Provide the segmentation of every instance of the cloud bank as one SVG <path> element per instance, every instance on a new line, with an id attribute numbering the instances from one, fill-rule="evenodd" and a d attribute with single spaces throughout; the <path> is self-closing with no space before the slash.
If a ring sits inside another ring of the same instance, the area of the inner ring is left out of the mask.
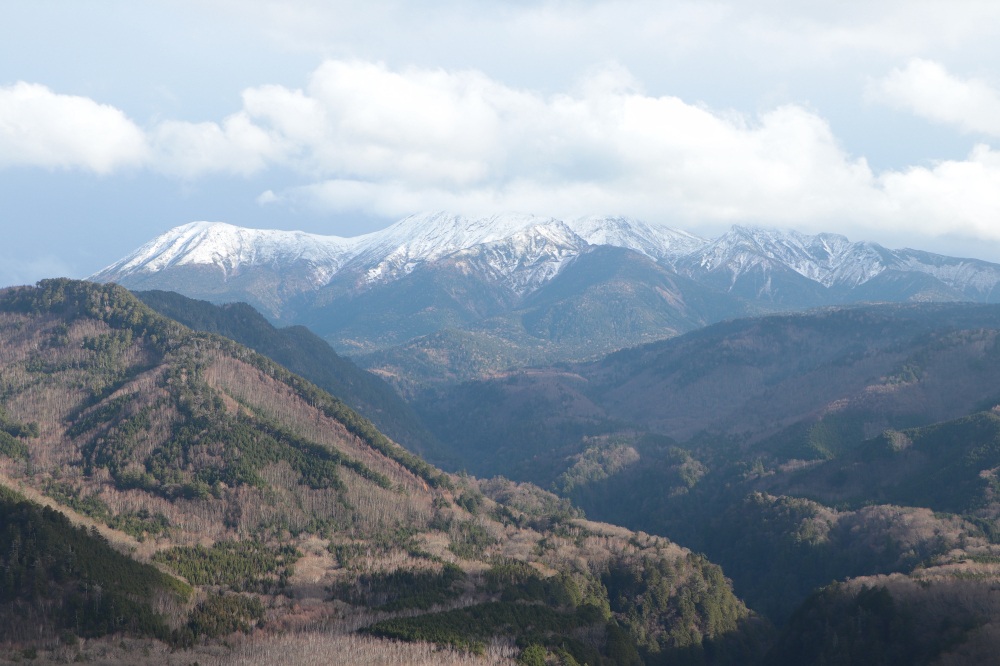
<path id="1" fill-rule="evenodd" d="M 145 163 L 149 156 L 144 133 L 118 109 L 97 103 L 86 97 L 58 94 L 41 85 L 21 82 L 0 89 L 0 166 L 25 166 L 49 168 L 79 168 L 102 174 Z"/>
<path id="2" fill-rule="evenodd" d="M 683 227 L 741 222 L 791 226 L 804 230 L 873 229 L 1000 240 L 1000 154 L 985 143 L 974 146 L 966 158 L 875 173 L 863 157 L 847 154 L 824 117 L 801 105 L 783 104 L 754 115 L 710 108 L 671 96 L 649 94 L 624 68 L 612 65 L 594 70 L 571 89 L 553 95 L 506 85 L 479 71 L 413 67 L 397 69 L 364 60 L 328 60 L 315 70 L 302 90 L 273 85 L 245 89 L 240 109 L 218 122 L 162 121 L 142 129 L 117 109 L 22 82 L 0 90 L 0 165 L 82 169 L 102 174 L 138 166 L 186 181 L 218 173 L 263 179 L 278 171 L 299 185 L 269 188 L 257 200 L 263 205 L 306 205 L 322 210 L 396 217 L 420 210 L 445 209 L 476 215 L 510 209 L 563 216 L 591 213 L 622 213 Z M 933 62 L 916 60 L 871 85 L 874 97 L 925 118 L 991 137 L 1000 134 L 1000 94 L 983 81 L 958 79 Z"/>
<path id="3" fill-rule="evenodd" d="M 912 59 L 904 68 L 895 70 L 871 87 L 870 94 L 875 98 L 929 120 L 953 126 L 965 132 L 980 133 L 993 137 L 1000 137 L 1000 93 L 986 82 L 975 78 L 963 79 L 953 76 L 942 66 L 936 62 L 920 59 Z"/>

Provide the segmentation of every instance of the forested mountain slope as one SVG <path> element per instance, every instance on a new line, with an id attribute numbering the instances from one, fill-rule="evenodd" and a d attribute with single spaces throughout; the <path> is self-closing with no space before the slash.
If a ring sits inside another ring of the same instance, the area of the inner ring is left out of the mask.
<path id="1" fill-rule="evenodd" d="M 740 663 L 757 653 L 763 628 L 734 596 L 719 567 L 665 540 L 582 519 L 556 498 L 531 487 L 448 476 L 391 441 L 342 402 L 248 348 L 218 336 L 195 332 L 152 311 L 123 288 L 62 280 L 0 291 L 0 405 L 3 409 L 0 466 L 5 481 L 112 528 L 135 561 L 155 563 L 193 586 L 191 597 L 154 608 L 165 630 L 110 625 L 105 628 L 156 636 L 176 647 L 197 651 L 213 641 L 256 627 L 260 641 L 277 640 L 285 630 L 321 633 L 362 628 L 371 636 L 435 642 L 468 650 L 557 655 L 588 663 L 669 662 L 683 657 L 698 663 Z M 49 631 L 24 649 L 71 650 L 78 629 L 47 614 Z M 80 581 L 69 568 L 50 593 L 68 595 Z M 20 598 L 0 611 L 10 614 L 33 597 Z M 60 606 L 42 603 L 44 614 Z"/>
<path id="2" fill-rule="evenodd" d="M 295 326 L 278 329 L 271 325 L 261 314 L 245 303 L 232 303 L 219 306 L 206 301 L 191 299 L 174 292 L 149 291 L 136 293 L 139 299 L 158 312 L 195 330 L 218 334 L 251 348 L 312 382 L 373 422 L 378 429 L 410 450 L 425 454 L 436 449 L 434 439 L 410 406 L 384 381 L 359 367 L 350 360 L 339 355 L 324 341 L 303 326 Z"/>
<path id="3" fill-rule="evenodd" d="M 946 633 L 923 636 L 916 652 L 899 651 L 909 632 L 877 637 L 837 634 L 854 645 L 882 645 L 888 652 L 917 660 L 926 664 L 967 643 L 983 649 L 972 629 L 989 621 L 987 600 L 974 601 L 963 612 L 963 575 L 995 582 L 998 505 L 996 496 L 997 434 L 995 407 L 1000 401 L 1000 313 L 996 306 L 965 304 L 890 305 L 886 304 L 726 322 L 673 339 L 619 352 L 597 362 L 527 370 L 449 390 L 431 391 L 418 405 L 445 445 L 463 453 L 470 470 L 491 469 L 552 488 L 594 516 L 672 538 L 720 562 L 747 603 L 790 632 L 822 632 L 821 626 L 790 620 L 813 590 L 839 579 L 889 585 L 875 575 L 893 575 L 906 590 L 934 590 L 924 601 L 914 601 L 924 614 L 938 597 L 959 608 L 955 617 L 980 618 Z M 867 613 L 859 582 L 819 600 L 828 619 L 840 613 Z M 787 634 L 779 663 L 795 663 L 801 647 L 789 647 Z M 800 663 L 821 663 L 839 653 L 831 643 L 828 653 L 812 653 Z M 833 621 L 846 633 L 851 624 L 838 615 Z M 890 585 L 889 596 L 909 599 Z"/>
<path id="4" fill-rule="evenodd" d="M 783 460 L 820 458 L 834 454 L 848 440 L 852 442 L 876 435 L 886 428 L 915 426 L 965 415 L 1000 397 L 995 378 L 1000 370 L 1000 306 L 965 304 L 885 304 L 752 318 L 721 323 L 672 339 L 617 352 L 597 362 L 524 370 L 493 379 L 426 391 L 414 404 L 442 440 L 470 471 L 524 475 L 515 467 L 521 462 L 539 474 L 549 474 L 545 459 L 553 451 L 579 453 L 583 436 L 640 431 L 684 440 L 705 436 L 738 439 L 746 454 Z M 530 477 L 547 484 L 555 478 Z"/>

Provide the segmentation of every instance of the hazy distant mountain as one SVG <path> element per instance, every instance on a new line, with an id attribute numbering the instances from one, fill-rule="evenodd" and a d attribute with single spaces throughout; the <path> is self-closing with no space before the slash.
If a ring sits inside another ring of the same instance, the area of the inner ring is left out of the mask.
<path id="1" fill-rule="evenodd" d="M 530 363 L 592 358 L 612 350 L 673 336 L 713 322 L 762 312 L 858 302 L 964 301 L 993 302 L 1000 300 L 1000 265 L 909 250 L 894 250 L 832 234 L 807 235 L 796 232 L 737 227 L 712 242 L 680 231 L 619 217 L 592 217 L 568 220 L 509 214 L 476 219 L 437 213 L 410 216 L 383 230 L 352 238 L 279 231 L 248 230 L 222 223 L 197 222 L 173 229 L 92 277 L 99 282 L 117 282 L 134 290 L 160 289 L 217 302 L 246 301 L 282 324 L 305 324 L 341 352 L 370 355 L 359 359 L 402 388 L 437 377 L 468 378 Z M 415 353 L 427 362 L 414 363 Z"/>
<path id="2" fill-rule="evenodd" d="M 672 339 L 617 352 L 599 361 L 526 369 L 491 379 L 425 390 L 415 406 L 446 447 L 473 473 L 484 470 L 553 488 L 595 517 L 669 537 L 719 562 L 747 603 L 781 625 L 816 587 L 847 578 L 892 573 L 894 580 L 933 579 L 937 593 L 954 605 L 934 617 L 980 613 L 980 601 L 962 601 L 961 581 L 973 573 L 986 581 L 1000 551 L 1000 499 L 996 476 L 1000 458 L 1000 386 L 1000 306 L 992 304 L 922 303 L 843 307 L 722 322 Z M 945 639 L 938 623 L 915 634 L 932 642 Z M 820 663 L 787 657 L 762 663 Z M 826 610 L 832 624 L 850 610 Z M 898 647 L 910 641 L 886 635 L 881 638 Z M 886 584 L 885 580 L 865 580 L 869 586 Z"/>
<path id="3" fill-rule="evenodd" d="M 794 232 L 735 226 L 729 232 L 677 261 L 675 265 L 678 272 L 725 291 L 749 298 L 795 308 L 835 303 L 877 300 L 898 301 L 963 300 L 997 303 L 1000 297 L 995 291 L 1000 279 L 1000 265 L 973 259 L 962 259 L 913 250 L 890 250 L 871 242 L 850 242 L 846 237 L 826 233 L 812 236 Z M 892 286 L 892 281 L 880 277 L 909 275 L 911 288 L 902 290 Z"/>
<path id="4" fill-rule="evenodd" d="M 738 438 L 752 455 L 788 459 L 822 459 L 887 428 L 911 427 L 956 418 L 1000 401 L 996 377 L 1000 370 L 1000 305 L 958 303 L 954 304 L 884 304 L 742 319 L 715 324 L 674 338 L 620 351 L 594 362 L 524 370 L 492 379 L 429 390 L 415 403 L 427 423 L 470 471 L 522 475 L 544 485 L 555 479 L 535 457 L 548 458 L 567 447 L 579 449 L 582 437 L 623 431 L 648 432 L 682 441 L 697 437 Z"/>

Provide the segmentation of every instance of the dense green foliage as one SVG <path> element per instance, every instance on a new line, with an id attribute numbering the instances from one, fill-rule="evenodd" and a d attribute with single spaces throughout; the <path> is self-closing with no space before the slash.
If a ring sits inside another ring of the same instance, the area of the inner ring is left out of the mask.
<path id="1" fill-rule="evenodd" d="M 976 629 L 986 621 L 987 617 L 977 617 L 973 608 L 955 605 L 947 592 L 939 592 L 929 599 L 911 599 L 910 604 L 898 601 L 887 587 L 862 585 L 858 587 L 834 584 L 812 595 L 793 616 L 775 645 L 766 656 L 765 662 L 777 666 L 794 666 L 816 664 L 870 664 L 874 666 L 916 666 L 935 663 L 942 653 L 960 644 Z"/>
<path id="2" fill-rule="evenodd" d="M 265 611 L 262 603 L 258 598 L 244 595 L 228 594 L 216 594 L 208 597 L 193 609 L 185 627 L 175 631 L 172 636 L 173 643 L 189 647 L 196 639 L 221 637 L 237 632 L 248 633 L 256 626 L 263 622 Z"/>
<path id="3" fill-rule="evenodd" d="M 827 660 L 831 663 L 863 663 L 875 665 L 915 665 L 916 642 L 911 623 L 904 612 L 897 608 L 891 596 L 885 588 L 864 589 L 856 596 L 842 593 L 835 586 L 814 595 L 792 618 L 782 641 L 768 654 L 770 663 L 791 665 L 820 663 Z"/>
<path id="4" fill-rule="evenodd" d="M 26 439 L 38 437 L 39 433 L 39 427 L 37 423 L 22 424 L 11 419 L 4 409 L 0 405 L 0 454 L 17 459 L 28 459 L 29 451 Z"/>
<path id="5" fill-rule="evenodd" d="M 730 593 L 719 568 L 692 554 L 679 563 L 653 558 L 612 564 L 601 577 L 562 574 L 546 577 L 521 560 L 498 559 L 484 575 L 484 591 L 499 599 L 468 607 L 419 616 L 380 621 L 367 629 L 376 635 L 409 640 L 425 640 L 478 652 L 495 636 L 513 637 L 529 658 L 542 652 L 563 653 L 581 664 L 660 663 L 736 663 L 754 658 L 766 636 L 766 627 L 748 631 L 746 610 Z M 422 579 L 425 585 L 435 579 Z"/>
<path id="6" fill-rule="evenodd" d="M 292 546 L 271 547 L 255 541 L 232 542 L 225 541 L 216 543 L 210 549 L 203 546 L 177 547 L 158 552 L 152 560 L 164 564 L 195 585 L 224 586 L 236 591 L 268 592 L 284 588 L 294 571 L 293 565 L 301 554 Z"/>
<path id="7" fill-rule="evenodd" d="M 178 324 L 154 312 L 132 296 L 126 289 L 113 285 L 98 285 L 81 281 L 60 278 L 40 281 L 36 287 L 27 287 L 5 290 L 3 304 L 5 310 L 35 314 L 46 312 L 62 315 L 65 322 L 70 322 L 79 317 L 87 317 L 107 322 L 114 329 L 131 331 L 133 335 L 140 336 L 148 334 L 176 334 L 183 328 Z M 95 343 L 95 347 L 103 346 Z"/>
<path id="8" fill-rule="evenodd" d="M 152 609 L 151 602 L 160 597 L 182 599 L 190 595 L 190 588 L 151 566 L 139 563 L 111 548 L 97 532 L 72 526 L 63 514 L 24 500 L 11 491 L 0 489 L 0 565 L 4 582 L 0 587 L 0 636 L 4 640 L 38 639 L 66 630 L 80 636 L 96 636 L 123 631 L 136 634 L 166 637 L 169 633 L 164 618 Z"/>
<path id="9" fill-rule="evenodd" d="M 0 455 L 22 460 L 27 459 L 29 455 L 29 451 L 28 447 L 24 441 L 4 431 L 0 431 Z"/>
<path id="10" fill-rule="evenodd" d="M 456 598 L 465 591 L 463 585 L 468 576 L 455 565 L 447 564 L 439 571 L 403 569 L 362 575 L 352 582 L 338 584 L 330 591 L 333 597 L 355 605 L 362 605 L 379 610 L 394 611 L 409 609 L 427 610 Z"/>
<path id="11" fill-rule="evenodd" d="M 146 291 L 135 294 L 138 298 L 155 310 L 195 330 L 222 335 L 253 349 L 317 385 L 369 419 L 384 433 L 411 449 L 421 453 L 433 451 L 437 445 L 432 436 L 409 405 L 400 398 L 392 388 L 377 376 L 360 368 L 350 360 L 337 354 L 326 342 L 302 326 L 275 329 L 261 314 L 245 303 L 231 303 L 219 306 L 205 301 L 191 299 L 176 293 L 161 291 Z"/>
<path id="12" fill-rule="evenodd" d="M 405 640 L 419 640 L 454 646 L 472 651 L 481 651 L 487 642 L 496 636 L 516 637 L 527 644 L 557 642 L 561 639 L 568 640 L 575 629 L 604 623 L 605 619 L 597 608 L 590 606 L 564 611 L 537 604 L 509 602 L 489 602 L 460 609 L 405 618 L 385 620 L 373 625 L 366 630 L 374 635 Z"/>

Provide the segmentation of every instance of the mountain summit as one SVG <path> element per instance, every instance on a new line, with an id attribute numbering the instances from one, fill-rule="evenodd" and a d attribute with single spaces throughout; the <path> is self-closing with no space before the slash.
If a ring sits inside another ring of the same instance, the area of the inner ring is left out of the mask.
<path id="1" fill-rule="evenodd" d="M 176 227 L 91 277 L 95 281 L 135 285 L 152 280 L 171 282 L 183 272 L 208 268 L 216 283 L 231 283 L 245 274 L 267 270 L 288 283 L 285 290 L 309 290 L 324 287 L 340 274 L 353 274 L 359 287 L 396 280 L 422 265 L 451 259 L 467 270 L 479 270 L 524 297 L 558 274 L 573 259 L 597 245 L 629 249 L 691 278 L 727 291 L 739 291 L 739 281 L 755 274 L 765 282 L 776 274 L 794 274 L 823 288 L 841 292 L 859 287 L 887 273 L 918 273 L 939 281 L 942 293 L 968 300 L 988 301 L 1000 279 L 1000 265 L 973 259 L 961 259 L 908 249 L 891 250 L 870 242 L 852 242 L 842 235 L 827 233 L 808 235 L 796 231 L 737 226 L 712 242 L 688 233 L 624 217 L 592 216 L 567 221 L 524 214 L 502 214 L 475 219 L 438 211 L 409 216 L 382 230 L 350 238 L 289 231 L 248 229 L 220 222 L 195 222 Z"/>
<path id="2" fill-rule="evenodd" d="M 696 249 L 674 265 L 679 272 L 720 289 L 756 299 L 781 302 L 784 295 L 779 295 L 779 283 L 797 282 L 799 292 L 813 292 L 815 303 L 791 300 L 790 306 L 821 305 L 836 301 L 851 302 L 873 300 L 901 301 L 960 300 L 995 302 L 993 291 L 1000 280 L 1000 265 L 973 259 L 956 258 L 908 249 L 890 250 L 873 242 L 852 242 L 842 235 L 827 233 L 813 235 L 754 227 L 736 226 L 719 238 Z M 893 291 L 890 285 L 906 273 L 911 274 L 907 291 Z"/>
<path id="3" fill-rule="evenodd" d="M 842 236 L 737 226 L 714 240 L 624 217 L 589 217 L 567 220 L 519 214 L 472 218 L 441 212 L 409 216 L 382 230 L 351 238 L 284 231 L 251 230 L 220 223 L 197 222 L 171 230 L 91 278 L 140 290 L 167 290 L 215 302 L 246 301 L 280 324 L 305 324 L 340 351 L 351 354 L 398 386 L 431 378 L 468 379 L 531 363 L 588 358 L 636 344 L 667 338 L 717 321 L 754 314 L 862 302 L 999 301 L 1000 268 L 998 264 L 910 250 L 891 250 L 871 242 L 853 242 Z"/>
<path id="4" fill-rule="evenodd" d="M 324 286 L 337 274 L 353 274 L 361 285 L 390 281 L 410 273 L 419 265 L 452 257 L 458 260 L 480 257 L 481 261 L 471 263 L 523 296 L 558 273 L 564 263 L 594 245 L 608 245 L 634 250 L 654 260 L 673 260 L 704 246 L 707 241 L 690 234 L 620 217 L 590 217 L 569 221 L 519 214 L 506 214 L 474 219 L 442 212 L 411 215 L 382 230 L 350 238 L 285 231 L 247 229 L 220 222 L 194 222 L 174 228 L 91 277 L 96 281 L 138 286 L 157 274 L 157 280 L 184 280 L 181 273 L 207 269 L 216 282 L 232 282 L 243 275 L 268 270 L 281 279 L 291 275 L 301 291 Z"/>

